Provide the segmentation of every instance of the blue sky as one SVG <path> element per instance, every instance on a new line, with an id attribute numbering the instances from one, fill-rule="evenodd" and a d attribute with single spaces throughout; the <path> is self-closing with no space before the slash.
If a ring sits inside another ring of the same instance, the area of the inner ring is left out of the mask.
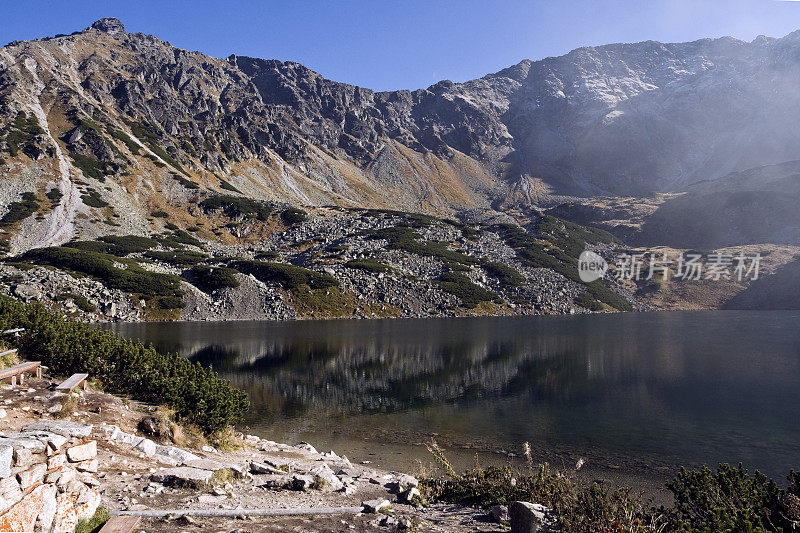
<path id="1" fill-rule="evenodd" d="M 102 16 L 115 16 L 123 21 L 129 31 L 153 34 L 180 47 L 223 57 L 234 54 L 299 61 L 329 78 L 379 90 L 426 87 L 442 78 L 460 82 L 496 71 L 525 59 L 536 59 L 565 53 L 579 46 L 653 39 L 672 42 L 730 35 L 751 41 L 756 35 L 782 36 L 800 28 L 800 1 L 758 0 L 498 0 L 418 1 L 414 0 L 242 1 L 140 1 L 72 0 L 65 2 L 30 0 L 12 2 L 5 0 L 0 8 L 0 45 L 10 41 L 71 32 L 83 28 Z"/>

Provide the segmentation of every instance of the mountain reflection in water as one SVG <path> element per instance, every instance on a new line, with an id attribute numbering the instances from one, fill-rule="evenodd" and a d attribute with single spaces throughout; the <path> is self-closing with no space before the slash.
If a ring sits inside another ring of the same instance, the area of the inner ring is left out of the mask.
<path id="1" fill-rule="evenodd" d="M 798 312 L 728 312 L 712 311 L 545 317 L 351 321 L 115 324 L 109 327 L 127 336 L 139 338 L 211 366 L 237 386 L 247 391 L 253 406 L 246 423 L 252 430 L 276 439 L 314 437 L 333 444 L 368 439 L 419 442 L 434 434 L 447 442 L 489 449 L 517 450 L 527 440 L 540 452 L 558 450 L 570 459 L 582 455 L 613 465 L 655 465 L 670 468 L 676 465 L 743 461 L 777 476 L 784 475 L 800 456 L 800 343 Z"/>

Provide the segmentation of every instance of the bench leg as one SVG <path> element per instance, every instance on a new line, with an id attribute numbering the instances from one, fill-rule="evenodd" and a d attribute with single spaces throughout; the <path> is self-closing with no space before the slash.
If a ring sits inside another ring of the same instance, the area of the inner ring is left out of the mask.
<path id="1" fill-rule="evenodd" d="M 11 376 L 11 383 L 12 387 L 17 385 L 17 376 Z"/>
<path id="2" fill-rule="evenodd" d="M 22 385 L 24 381 L 24 373 L 20 373 L 19 376 L 19 385 Z"/>
<path id="3" fill-rule="evenodd" d="M 84 391 L 87 390 L 87 382 L 85 379 L 82 383 L 82 388 Z"/>
<path id="4" fill-rule="evenodd" d="M 40 379 L 42 376 L 42 372 L 41 367 L 37 367 L 36 372 L 36 377 Z"/>

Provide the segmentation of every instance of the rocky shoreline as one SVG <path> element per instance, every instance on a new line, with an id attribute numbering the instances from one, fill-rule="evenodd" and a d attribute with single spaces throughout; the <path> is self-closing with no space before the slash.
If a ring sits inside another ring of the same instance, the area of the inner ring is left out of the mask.
<path id="1" fill-rule="evenodd" d="M 367 461 L 359 462 L 332 452 L 321 453 L 308 443 L 282 444 L 251 435 L 232 436 L 226 443 L 227 450 L 218 449 L 191 435 L 178 438 L 181 447 L 158 433 L 154 407 L 112 396 L 90 388 L 87 392 L 65 397 L 51 391 L 53 382 L 46 378 L 28 380 L 24 387 L 3 386 L 0 390 L 0 443 L 9 436 L 34 427 L 51 435 L 79 433 L 96 444 L 96 454 L 91 480 L 102 501 L 95 502 L 114 514 L 124 513 L 155 514 L 159 510 L 183 510 L 166 516 L 143 518 L 144 529 L 170 532 L 212 529 L 222 531 L 284 531 L 299 527 L 304 531 L 354 530 L 361 531 L 411 530 L 441 532 L 482 531 L 502 531 L 504 526 L 489 521 L 484 510 L 452 505 L 423 506 L 416 478 L 407 474 L 376 469 Z M 249 516 L 248 510 L 320 509 L 350 509 L 341 514 L 274 517 Z"/>

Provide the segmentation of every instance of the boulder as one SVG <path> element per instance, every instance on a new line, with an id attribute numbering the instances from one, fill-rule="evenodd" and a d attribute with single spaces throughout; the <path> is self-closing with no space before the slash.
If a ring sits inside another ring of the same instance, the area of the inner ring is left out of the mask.
<path id="1" fill-rule="evenodd" d="M 156 445 L 155 454 L 172 458 L 176 460 L 180 463 L 185 463 L 188 461 L 196 459 L 200 459 L 200 457 L 187 451 L 171 446 Z"/>
<path id="2" fill-rule="evenodd" d="M 151 475 L 151 480 L 165 485 L 174 486 L 201 486 L 208 485 L 214 476 L 212 471 L 183 466 L 160 470 Z"/>
<path id="3" fill-rule="evenodd" d="M 556 524 L 555 516 L 552 509 L 539 504 L 535 504 L 527 502 L 516 501 L 510 505 L 509 510 L 511 529 L 511 533 L 532 533 L 553 531 Z"/>
<path id="4" fill-rule="evenodd" d="M 398 494 L 398 502 L 406 504 L 412 504 L 416 503 L 415 500 L 418 501 L 421 499 L 421 493 L 416 487 L 412 487 Z"/>
<path id="5" fill-rule="evenodd" d="M 133 447 L 143 453 L 148 457 L 150 457 L 154 455 L 156 451 L 156 444 L 152 440 L 144 438 L 142 439 L 136 444 Z"/>
<path id="6" fill-rule="evenodd" d="M 66 437 L 88 437 L 91 433 L 93 427 L 92 425 L 69 421 L 45 420 L 40 420 L 23 426 L 22 432 L 39 432 L 52 433 Z"/>
<path id="7" fill-rule="evenodd" d="M 366 513 L 376 513 L 385 508 L 390 507 L 390 502 L 385 499 L 379 498 L 362 502 L 363 512 Z"/>
<path id="8" fill-rule="evenodd" d="M 97 456 L 97 450 L 96 441 L 90 441 L 90 442 L 68 448 L 66 451 L 68 461 L 74 463 L 86 461 L 93 459 Z"/>
<path id="9" fill-rule="evenodd" d="M 192 459 L 185 462 L 184 466 L 201 469 L 203 470 L 216 471 L 224 469 L 225 465 L 217 461 L 206 459 Z"/>
<path id="10" fill-rule="evenodd" d="M 11 469 L 13 456 L 13 447 L 6 445 L 0 445 L 0 479 L 9 477 L 11 473 Z"/>
<path id="11" fill-rule="evenodd" d="M 507 507 L 502 505 L 496 505 L 491 508 L 490 513 L 493 520 L 498 523 L 507 523 L 510 519 L 509 515 L 509 511 Z"/>

